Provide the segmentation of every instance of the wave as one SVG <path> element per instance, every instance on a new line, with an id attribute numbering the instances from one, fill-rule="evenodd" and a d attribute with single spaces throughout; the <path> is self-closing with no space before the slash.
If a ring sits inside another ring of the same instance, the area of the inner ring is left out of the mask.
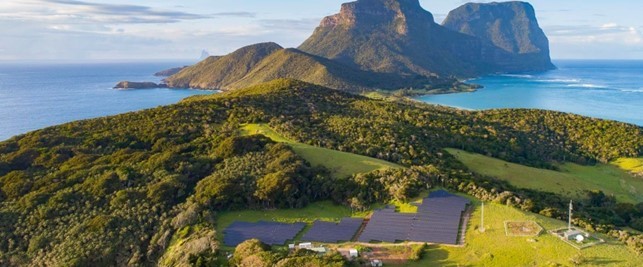
<path id="1" fill-rule="evenodd" d="M 579 83 L 580 81 L 580 79 L 541 79 L 537 80 L 534 80 L 538 82 L 551 83 Z"/>
<path id="2" fill-rule="evenodd" d="M 643 93 L 643 87 L 642 87 L 638 89 L 619 89 L 619 91 L 626 92 L 641 93 Z"/>
<path id="3" fill-rule="evenodd" d="M 589 88 L 594 89 L 608 89 L 610 88 L 603 85 L 599 85 L 586 83 L 572 83 L 574 84 L 569 84 L 566 86 L 571 87 Z"/>

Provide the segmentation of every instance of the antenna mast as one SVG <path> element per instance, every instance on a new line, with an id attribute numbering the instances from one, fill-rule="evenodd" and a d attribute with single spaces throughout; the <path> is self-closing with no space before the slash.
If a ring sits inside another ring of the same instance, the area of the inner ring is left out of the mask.
<path id="1" fill-rule="evenodd" d="M 571 220 L 572 216 L 573 204 L 572 200 L 570 200 L 569 209 L 568 227 L 568 230 L 571 231 Z"/>
<path id="2" fill-rule="evenodd" d="M 484 232 L 485 231 L 484 224 L 484 201 L 482 202 L 481 211 L 481 223 L 480 232 Z"/>

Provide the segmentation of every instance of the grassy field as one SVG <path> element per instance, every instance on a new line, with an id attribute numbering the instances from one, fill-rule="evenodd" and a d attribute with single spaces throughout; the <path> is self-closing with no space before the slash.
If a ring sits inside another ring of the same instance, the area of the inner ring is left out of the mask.
<path id="1" fill-rule="evenodd" d="M 407 263 L 403 266 L 413 267 L 428 266 L 574 266 L 570 259 L 581 255 L 584 260 L 583 266 L 643 266 L 643 259 L 635 254 L 624 245 L 610 240 L 606 243 L 581 250 L 574 248 L 551 234 L 544 232 L 538 237 L 509 237 L 505 235 L 504 220 L 519 221 L 534 220 L 547 230 L 554 229 L 567 226 L 564 222 L 522 211 L 502 205 L 490 203 L 485 203 L 485 232 L 481 233 L 477 230 L 480 220 L 480 210 L 478 209 L 474 212 L 467 228 L 465 247 L 454 247 L 430 245 L 421 261 Z M 474 200 L 477 207 L 479 207 L 479 202 Z"/>
<path id="2" fill-rule="evenodd" d="M 508 181 L 515 186 L 552 192 L 575 197 L 582 195 L 584 190 L 602 190 L 605 194 L 615 196 L 617 200 L 622 202 L 637 203 L 643 201 L 643 180 L 611 164 L 599 164 L 595 166 L 583 166 L 570 163 L 566 163 L 559 166 L 562 171 L 557 171 L 534 168 L 508 162 L 478 154 L 455 149 L 447 149 L 448 152 L 456 157 L 474 172 Z M 626 166 L 636 165 L 630 163 Z"/>
<path id="3" fill-rule="evenodd" d="M 323 148 L 313 146 L 292 141 L 279 134 L 265 124 L 247 124 L 242 126 L 242 134 L 262 134 L 277 142 L 283 142 L 289 144 L 295 152 L 314 165 L 321 165 L 326 167 L 331 170 L 336 177 L 342 177 L 349 176 L 356 173 L 362 173 L 380 169 L 393 168 L 401 168 L 403 167 L 386 161 L 359 155 Z"/>

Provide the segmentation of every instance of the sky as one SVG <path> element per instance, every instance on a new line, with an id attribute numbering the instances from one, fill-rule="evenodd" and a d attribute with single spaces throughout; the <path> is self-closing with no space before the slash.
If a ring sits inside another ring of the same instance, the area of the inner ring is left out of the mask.
<path id="1" fill-rule="evenodd" d="M 296 47 L 310 35 L 323 17 L 337 13 L 343 0 L 127 0 L 1 0 L 0 5 L 0 61 L 132 61 L 155 60 L 198 60 L 203 49 L 214 55 L 226 54 L 242 46 L 259 42 L 274 41 L 285 47 Z M 566 0 L 562 1 L 546 0 L 532 0 L 541 26 L 550 39 L 552 59 L 643 59 L 643 1 L 623 0 Z M 451 10 L 467 2 L 461 0 L 420 0 L 422 6 L 433 13 L 439 24 Z"/>

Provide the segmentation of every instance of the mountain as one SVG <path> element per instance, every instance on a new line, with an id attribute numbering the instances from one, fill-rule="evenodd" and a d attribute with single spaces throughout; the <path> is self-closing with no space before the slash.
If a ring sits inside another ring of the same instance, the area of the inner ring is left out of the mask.
<path id="1" fill-rule="evenodd" d="M 468 43 L 477 50 L 480 42 L 475 38 L 446 30 L 434 22 L 433 14 L 421 8 L 418 0 L 361 0 L 343 4 L 340 13 L 324 18 L 319 26 L 314 32 L 299 48 L 303 51 L 336 60 L 355 67 L 376 72 L 433 75 L 437 73 L 445 75 L 452 74 L 473 74 L 472 66 L 463 64 L 452 46 L 462 42 Z M 465 53 L 470 50 L 458 49 Z"/>
<path id="2" fill-rule="evenodd" d="M 433 15 L 420 6 L 419 0 L 360 0 L 343 4 L 339 13 L 323 19 L 312 35 L 297 49 L 292 48 L 286 49 L 274 43 L 263 43 L 247 46 L 222 57 L 210 57 L 195 65 L 184 69 L 166 79 L 168 86 L 210 89 L 233 90 L 279 78 L 292 78 L 340 90 L 357 91 L 380 89 L 392 90 L 409 88 L 444 92 L 470 90 L 470 87 L 462 86 L 456 79 L 501 72 L 543 71 L 554 68 L 550 60 L 548 39 L 538 25 L 533 7 L 527 3 L 517 2 L 482 4 L 467 4 L 451 12 L 443 26 L 435 23 Z"/>
<path id="3" fill-rule="evenodd" d="M 505 50 L 501 47 L 475 34 L 466 34 L 448 27 L 444 27 L 434 22 L 433 15 L 421 7 L 418 0 L 359 0 L 354 2 L 343 4 L 340 13 L 324 18 L 313 34 L 299 47 L 302 51 L 336 60 L 362 69 L 380 72 L 429 75 L 434 74 L 445 76 L 453 75 L 467 77 L 498 72 L 510 72 L 549 69 L 553 67 L 549 59 L 548 49 L 540 49 L 542 53 L 535 55 L 533 60 L 522 64 L 524 51 Z M 494 13 L 503 14 L 503 25 L 511 28 L 514 24 L 517 30 L 505 32 L 504 37 L 512 42 L 522 42 L 524 25 L 528 25 L 527 30 L 533 31 L 540 48 L 548 46 L 546 38 L 541 38 L 536 18 L 530 5 L 525 3 L 511 4 L 477 4 Z M 476 20 L 482 27 L 493 22 L 494 16 L 486 16 Z M 450 26 L 459 20 L 451 19 Z M 474 11 L 467 15 L 475 16 L 478 14 Z M 507 8 L 515 12 L 506 12 Z M 468 17 L 464 15 L 460 21 Z"/>
<path id="4" fill-rule="evenodd" d="M 201 55 L 199 59 L 199 60 L 203 60 L 209 57 L 210 55 L 208 51 L 204 49 L 203 51 L 202 49 Z"/>
<path id="5" fill-rule="evenodd" d="M 549 55 L 549 40 L 538 24 L 534 9 L 528 2 L 508 2 L 486 4 L 476 3 L 468 3 L 450 12 L 442 25 L 447 28 L 478 38 L 486 44 L 501 48 L 505 52 L 493 56 L 492 60 L 512 71 L 546 70 L 554 68 Z"/>

